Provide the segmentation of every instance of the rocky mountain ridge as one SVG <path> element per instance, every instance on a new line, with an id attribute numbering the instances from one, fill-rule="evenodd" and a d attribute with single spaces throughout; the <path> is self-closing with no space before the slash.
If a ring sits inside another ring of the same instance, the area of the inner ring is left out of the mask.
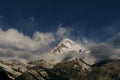
<path id="1" fill-rule="evenodd" d="M 71 59 L 58 63 L 52 68 L 49 66 L 52 66 L 48 64 L 50 63 L 44 63 L 47 62 L 43 60 L 32 62 L 29 63 L 24 65 L 25 64 L 15 63 L 11 61 L 5 61 L 1 59 L 0 65 L 0 69 L 6 73 L 7 77 L 9 77 L 9 79 L 14 80 L 45 80 L 44 78 L 48 79 L 47 80 L 54 78 L 56 79 L 57 76 L 57 78 L 61 78 L 65 79 L 69 77 L 68 76 L 66 77 L 62 77 L 64 76 L 59 74 L 63 73 L 61 74 L 71 71 L 75 71 L 75 74 L 82 74 L 78 76 L 84 76 L 84 74 L 86 74 L 91 71 L 91 67 L 83 61 L 80 59 L 74 58 L 72 59 Z M 32 78 L 30 77 L 31 75 L 32 77 Z M 23 76 L 24 78 L 24 79 L 22 78 Z M 35 78 L 37 79 L 34 79 Z"/>
<path id="2" fill-rule="evenodd" d="M 0 65 L 0 80 L 119 80 L 120 78 L 120 67 L 119 69 L 120 63 L 120 59 L 116 59 L 106 63 L 100 66 L 92 66 L 88 64 L 87 64 L 83 61 L 82 60 L 77 58 L 73 58 L 73 59 L 66 60 L 56 64 L 53 68 L 45 67 L 41 65 L 40 66 L 41 62 L 43 65 L 42 61 L 37 61 L 37 64 L 32 64 L 35 62 L 29 63 L 28 63 L 26 67 L 23 68 L 27 69 L 23 72 L 18 71 L 12 68 L 13 67 L 17 65 L 13 63 L 10 64 L 14 66 L 10 66 L 12 67 L 6 65 L 7 67 L 7 68 L 3 66 Z M 16 72 L 20 73 L 19 75 L 15 73 L 18 73 Z M 21 66 L 20 68 L 22 69 Z M 11 70 L 8 69 L 13 69 Z M 5 76 L 2 76 L 3 75 Z"/>

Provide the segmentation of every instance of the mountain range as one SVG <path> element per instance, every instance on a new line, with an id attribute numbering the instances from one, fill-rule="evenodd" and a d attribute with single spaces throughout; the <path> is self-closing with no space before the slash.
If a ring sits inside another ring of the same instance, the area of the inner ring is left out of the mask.
<path id="1" fill-rule="evenodd" d="M 108 42 L 97 45 L 87 48 L 68 38 L 65 38 L 54 48 L 45 54 L 41 55 L 44 58 L 36 61 L 31 61 L 27 63 L 24 63 L 17 61 L 4 58 L 0 58 L 0 80 L 120 80 L 120 67 L 119 69 L 120 63 L 120 58 L 116 57 L 113 58 L 109 57 L 103 59 L 99 59 L 96 54 L 95 57 L 93 54 L 98 51 L 99 51 L 98 53 L 100 56 L 100 53 L 104 51 L 107 52 L 104 50 L 98 50 L 102 48 L 101 47 L 109 43 L 113 43 L 114 41 L 113 39 L 108 41 Z"/>

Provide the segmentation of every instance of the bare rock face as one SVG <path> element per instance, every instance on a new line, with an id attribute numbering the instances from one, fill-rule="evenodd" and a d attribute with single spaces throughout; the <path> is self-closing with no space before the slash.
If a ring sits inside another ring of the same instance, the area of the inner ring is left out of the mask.
<path id="1" fill-rule="evenodd" d="M 64 61 L 63 62 L 56 64 L 58 65 L 55 65 L 52 72 L 56 74 L 57 75 L 61 76 L 70 80 L 75 80 L 76 77 L 77 79 L 82 77 L 88 74 L 92 69 L 90 66 L 91 65 L 86 64 L 85 62 L 80 59 L 76 58 L 74 58 L 66 61 Z"/>
<path id="2" fill-rule="evenodd" d="M 5 72 L 8 76 L 10 79 L 14 79 L 19 76 L 24 72 L 27 70 L 26 66 L 27 65 L 19 62 L 15 62 L 7 59 L 4 59 L 0 58 L 0 67 L 4 72 L 5 70 Z"/>
<path id="3" fill-rule="evenodd" d="M 38 65 L 38 66 L 42 66 L 42 67 L 50 69 L 54 67 L 54 64 L 55 66 L 58 62 L 59 61 L 52 60 L 46 61 L 48 60 L 38 60 L 40 61 L 35 61 L 28 63 L 28 67 L 32 67 Z"/>
<path id="4" fill-rule="evenodd" d="M 0 80 L 12 80 L 7 74 L 6 70 L 5 72 L 1 67 L 0 70 Z"/>

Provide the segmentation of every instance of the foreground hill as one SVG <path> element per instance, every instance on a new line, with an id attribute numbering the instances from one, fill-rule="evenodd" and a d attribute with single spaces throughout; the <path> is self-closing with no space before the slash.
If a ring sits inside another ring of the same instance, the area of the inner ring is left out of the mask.
<path id="1" fill-rule="evenodd" d="M 41 64 L 50 64 L 48 63 L 42 63 L 45 61 L 38 61 L 36 62 L 40 64 L 38 64 L 34 63 L 35 62 L 29 63 L 24 68 L 20 66 L 18 70 L 13 68 L 14 67 L 18 65 L 19 64 L 15 64 L 11 62 L 12 63 L 8 65 L 6 62 L 6 64 L 7 68 L 0 65 L 0 80 L 120 80 L 120 67 L 119 69 L 120 63 L 120 59 L 113 60 L 106 63 L 102 65 L 98 66 L 91 66 L 87 64 L 83 61 L 82 60 L 77 58 L 73 58 L 73 59 L 66 60 L 59 63 L 58 63 L 51 68 L 51 66 L 49 69 L 49 65 L 47 65 L 47 67 L 43 65 L 43 67 Z M 23 69 L 21 68 L 26 69 L 23 72 L 19 70 Z M 9 65 L 14 65 L 13 67 Z M 14 73 L 19 73 L 19 75 L 17 74 Z M 19 65 L 21 65 L 20 63 Z"/>
<path id="2" fill-rule="evenodd" d="M 111 61 L 113 62 L 109 62 L 105 64 L 100 67 L 98 66 L 99 67 L 94 67 L 94 68 L 88 75 L 87 73 L 87 77 L 86 75 L 82 80 L 120 80 L 120 59 L 116 60 Z"/>
<path id="3" fill-rule="evenodd" d="M 76 78 L 80 78 L 86 75 L 90 72 L 92 68 L 87 64 L 80 59 L 74 58 L 72 59 L 61 62 L 57 64 L 52 68 L 50 69 L 51 68 L 46 68 L 42 66 L 38 65 L 33 66 L 35 67 L 28 68 L 28 70 L 20 76 L 17 78 L 15 79 L 18 80 L 67 80 Z"/>

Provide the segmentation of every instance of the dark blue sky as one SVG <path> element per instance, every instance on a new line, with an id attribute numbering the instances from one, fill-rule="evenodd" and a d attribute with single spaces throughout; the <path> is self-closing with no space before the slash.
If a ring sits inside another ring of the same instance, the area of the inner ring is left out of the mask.
<path id="1" fill-rule="evenodd" d="M 4 2 L 2 1 L 0 1 L 0 16 L 1 16 L 0 20 L 1 28 L 6 30 L 7 29 L 11 28 L 15 28 L 27 35 L 31 35 L 35 32 L 34 31 L 46 32 L 50 31 L 54 31 L 58 28 L 59 24 L 62 24 L 62 26 L 67 27 L 73 28 L 74 30 L 73 35 L 81 35 L 86 37 L 95 39 L 97 41 L 101 41 L 106 39 L 112 36 L 120 31 L 120 1 L 114 0 L 93 0 L 95 1 L 89 0 L 4 0 Z"/>

